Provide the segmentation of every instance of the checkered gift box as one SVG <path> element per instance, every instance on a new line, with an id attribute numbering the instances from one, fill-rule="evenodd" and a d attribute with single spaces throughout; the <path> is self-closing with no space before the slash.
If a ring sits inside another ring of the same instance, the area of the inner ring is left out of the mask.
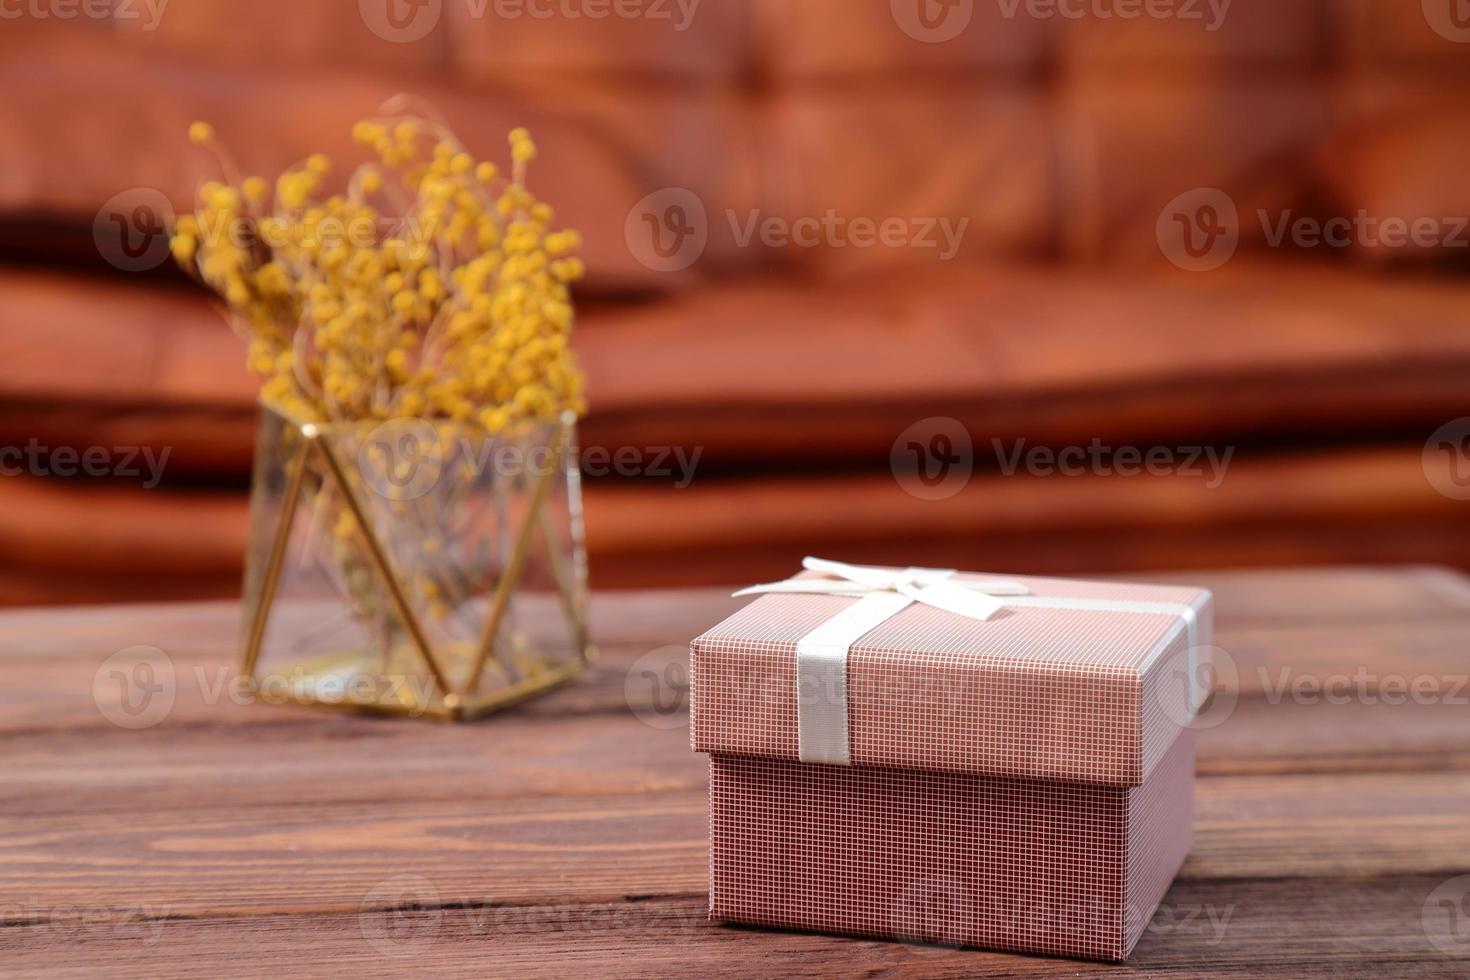
<path id="1" fill-rule="evenodd" d="M 754 590 L 766 593 L 692 642 L 692 748 L 710 754 L 711 917 L 732 922 L 1111 960 L 1126 958 L 1187 854 L 1191 841 L 1194 738 L 1190 722 L 1200 701 L 1211 626 L 1211 594 L 1203 589 L 846 566 L 808 559 L 812 573 Z"/>

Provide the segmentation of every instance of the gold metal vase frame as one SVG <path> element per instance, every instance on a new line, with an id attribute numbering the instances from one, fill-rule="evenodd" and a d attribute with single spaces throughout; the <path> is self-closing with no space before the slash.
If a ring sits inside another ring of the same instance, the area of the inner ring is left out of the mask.
<path id="1" fill-rule="evenodd" d="M 459 721 L 475 719 L 512 705 L 561 684 L 580 673 L 596 654 L 589 640 L 582 604 L 579 600 L 572 568 L 555 548 L 546 521 L 546 502 L 573 437 L 575 418 L 564 416 L 554 435 L 549 464 L 534 485 L 524 519 L 516 531 L 514 548 L 496 584 L 489 611 L 467 678 L 455 691 L 400 583 L 337 454 L 316 424 L 286 421 L 303 439 L 290 459 L 283 505 L 243 650 L 239 674 L 253 690 L 260 684 L 256 671 L 304 485 L 308 461 L 313 453 L 320 454 L 327 475 L 341 492 L 366 545 L 371 560 L 438 695 L 426 704 L 415 700 L 354 700 L 350 698 L 327 698 L 293 690 L 282 695 L 284 699 L 298 703 Z M 542 535 L 561 602 L 575 645 L 575 658 L 563 665 L 545 665 L 532 676 L 484 693 L 479 690 L 485 666 L 494 652 L 496 639 L 538 530 Z"/>

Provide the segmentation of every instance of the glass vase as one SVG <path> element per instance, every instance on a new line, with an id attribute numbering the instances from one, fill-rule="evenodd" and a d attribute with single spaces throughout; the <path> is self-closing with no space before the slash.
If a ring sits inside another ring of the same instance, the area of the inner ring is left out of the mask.
<path id="1" fill-rule="evenodd" d="M 260 700 L 333 706 L 406 715 L 462 720 L 481 716 L 563 683 L 583 669 L 592 655 L 586 631 L 586 574 L 574 418 L 569 412 L 555 423 L 529 423 L 494 437 L 474 425 L 410 418 L 382 422 L 310 423 L 293 419 L 263 404 L 253 475 L 240 672 Z"/>

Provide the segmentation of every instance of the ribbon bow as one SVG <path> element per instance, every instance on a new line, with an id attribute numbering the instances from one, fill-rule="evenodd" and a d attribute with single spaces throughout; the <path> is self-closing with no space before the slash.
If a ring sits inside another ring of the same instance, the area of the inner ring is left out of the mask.
<path id="1" fill-rule="evenodd" d="M 807 556 L 802 564 L 805 569 L 823 574 L 826 578 L 799 578 L 748 587 L 732 594 L 737 597 L 749 595 L 778 593 L 821 594 L 841 596 L 862 596 L 878 593 L 895 593 L 911 600 L 981 621 L 987 620 L 1004 606 L 995 596 L 1023 596 L 1031 593 L 1025 584 L 1013 580 L 999 579 L 954 580 L 955 570 L 912 568 L 897 570 L 859 566 Z"/>

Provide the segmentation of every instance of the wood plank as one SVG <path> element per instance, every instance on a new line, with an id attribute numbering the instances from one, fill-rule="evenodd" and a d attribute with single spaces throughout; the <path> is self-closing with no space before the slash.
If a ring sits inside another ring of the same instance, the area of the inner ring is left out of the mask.
<path id="1" fill-rule="evenodd" d="M 378 968 L 459 975 L 625 972 L 722 975 L 877 972 L 943 976 L 1057 975 L 1260 976 L 1463 976 L 1470 972 L 1470 949 L 1432 943 L 1421 924 L 1426 896 L 1445 879 L 1470 873 L 1470 737 L 1465 705 L 1449 697 L 1386 703 L 1384 676 L 1462 677 L 1470 614 L 1464 577 L 1431 569 L 1324 572 L 1218 573 L 1208 581 L 1220 598 L 1220 643 L 1238 659 L 1244 691 L 1222 725 L 1201 732 L 1195 846 L 1165 909 L 1128 968 L 715 926 L 702 922 L 707 869 L 704 760 L 689 751 L 685 715 L 652 711 L 655 688 L 633 670 L 651 650 L 678 661 L 686 639 L 741 603 L 718 591 L 598 597 L 595 609 L 605 656 L 577 683 L 484 724 L 452 727 L 209 698 L 232 662 L 239 615 L 231 604 L 31 612 L 0 616 L 0 954 L 7 974 L 175 976 L 250 968 L 307 975 Z M 178 682 L 173 709 L 157 726 L 125 731 L 105 719 L 92 697 L 97 667 L 120 646 L 151 642 L 166 648 Z M 1341 704 L 1278 693 L 1281 669 L 1291 678 L 1353 677 L 1359 664 L 1372 675 Z M 419 910 L 385 912 L 405 896 L 427 891 Z"/>
<path id="2" fill-rule="evenodd" d="M 1412 569 L 1405 572 L 1338 570 L 1322 574 L 1265 572 L 1263 589 L 1252 594 L 1239 574 L 1220 574 L 1220 590 L 1216 645 L 1228 653 L 1242 694 L 1269 693 L 1298 683 L 1326 681 L 1372 694 L 1381 682 L 1430 684 L 1446 695 L 1469 696 L 1462 639 L 1470 630 L 1470 587 L 1462 575 L 1433 569 Z M 100 665 L 114 651 L 136 645 L 159 646 L 174 668 L 177 694 L 171 721 L 198 725 L 263 723 L 264 719 L 217 710 L 214 701 L 227 700 L 238 635 L 238 608 L 231 603 L 39 611 L 7 614 L 0 642 L 0 731 L 55 730 L 103 726 L 106 722 L 89 696 Z M 742 604 L 721 591 L 705 590 L 682 597 L 669 593 L 640 593 L 595 598 L 592 619 L 605 656 L 590 675 L 551 698 L 538 701 L 525 710 L 561 714 L 625 709 L 624 683 L 630 664 L 659 646 L 675 661 L 685 641 Z M 1346 607 L 1355 618 L 1350 622 L 1332 622 Z M 291 724 L 292 708 L 272 721 Z"/>
<path id="3" fill-rule="evenodd" d="M 86 918 L 76 909 L 35 906 L 25 923 L 0 931 L 0 948 L 12 976 L 163 978 L 237 974 L 244 963 L 257 973 L 286 969 L 292 976 L 323 976 L 346 971 L 463 977 L 631 974 L 646 976 L 836 976 L 869 975 L 929 977 L 1256 977 L 1269 974 L 1296 977 L 1463 977 L 1470 968 L 1470 948 L 1461 954 L 1443 930 L 1423 928 L 1424 906 L 1441 879 L 1429 875 L 1338 882 L 1313 879 L 1180 882 L 1171 889 L 1127 965 L 1078 962 L 904 943 L 740 928 L 707 922 L 702 895 L 665 895 L 634 901 L 600 901 L 577 905 L 510 905 L 490 895 L 467 903 L 445 904 L 428 880 L 408 876 L 392 880 L 357 905 L 305 915 L 175 917 L 147 908 L 120 909 Z"/>
<path id="4" fill-rule="evenodd" d="M 3 769 L 5 823 L 0 828 L 0 895 L 36 891 L 56 902 L 166 904 L 181 914 L 315 908 L 361 898 L 386 871 L 410 867 L 432 877 L 449 901 L 468 900 L 477 889 L 514 901 L 590 900 L 609 895 L 703 890 L 707 863 L 703 758 L 689 752 L 683 731 L 650 729 L 632 717 L 588 719 L 559 736 L 560 722 L 528 725 L 514 738 L 424 748 L 419 739 L 487 730 L 436 725 L 420 736 L 355 737 L 349 724 L 334 738 L 292 743 L 290 737 L 196 748 L 193 739 L 170 746 L 165 728 L 127 748 L 98 750 L 79 762 L 76 744 L 32 751 Z M 1234 878 L 1470 872 L 1470 770 L 1274 776 L 1208 776 L 1197 781 L 1197 836 L 1186 877 Z"/>
<path id="5" fill-rule="evenodd" d="M 1143 572 L 1109 577 L 1124 580 L 1197 584 L 1216 592 L 1217 625 L 1222 628 L 1319 623 L 1421 621 L 1470 612 L 1470 577 L 1448 569 L 1408 566 L 1277 569 L 1250 571 Z M 169 643 L 183 650 L 233 652 L 239 639 L 239 605 L 234 602 L 199 602 L 5 610 L 0 641 L 0 670 L 7 656 L 31 652 L 60 657 L 112 651 L 129 642 Z M 597 640 L 610 646 L 685 642 L 748 601 L 729 597 L 734 586 L 716 588 L 593 593 L 590 620 Z"/>
<path id="6" fill-rule="evenodd" d="M 1318 703 L 1274 702 L 1258 696 L 1239 699 L 1221 725 L 1199 732 L 1197 772 L 1202 775 L 1276 774 L 1391 771 L 1470 770 L 1470 708 L 1458 700 L 1429 703 Z"/>

